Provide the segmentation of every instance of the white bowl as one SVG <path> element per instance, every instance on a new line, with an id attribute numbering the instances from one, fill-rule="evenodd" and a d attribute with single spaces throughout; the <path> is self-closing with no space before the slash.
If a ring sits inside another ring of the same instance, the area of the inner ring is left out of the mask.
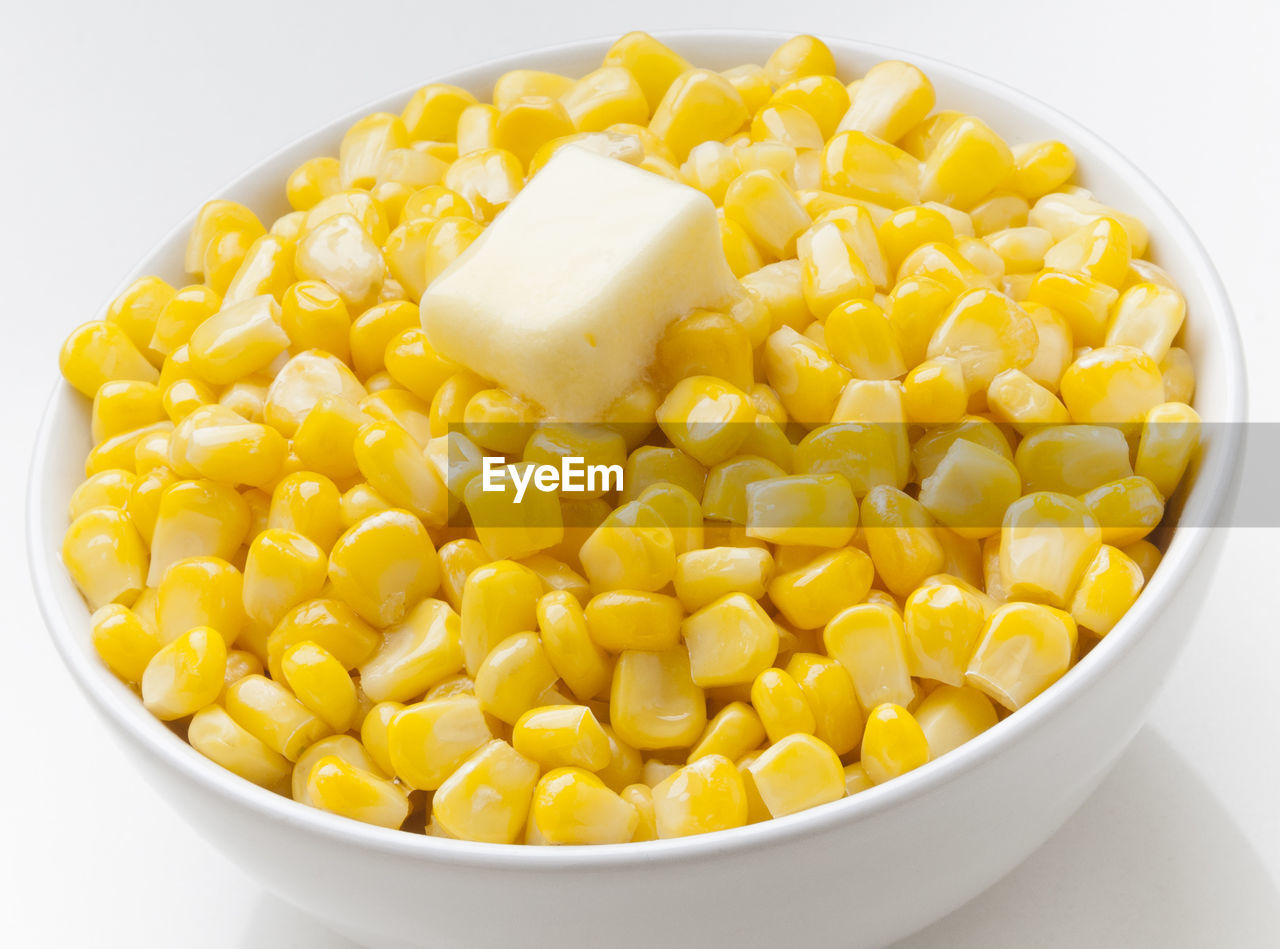
<path id="1" fill-rule="evenodd" d="M 638 946 L 703 944 L 877 946 L 915 931 L 963 904 L 1011 870 L 1052 834 L 1093 790 L 1127 744 L 1197 616 L 1222 535 L 1210 528 L 1235 494 L 1242 425 L 1213 426 L 1182 510 L 1184 527 L 1173 532 L 1165 559 L 1140 599 L 1109 636 L 1060 681 L 1018 713 L 943 758 L 884 786 L 790 817 L 703 837 L 591 848 L 540 848 L 459 842 L 373 827 L 308 808 L 259 788 L 208 761 L 152 717 L 97 659 L 89 640 L 86 608 L 64 571 L 58 554 L 69 495 L 80 480 L 89 443 L 88 402 L 63 383 L 51 398 L 38 439 L 29 490 L 28 531 L 32 576 L 45 621 L 71 673 L 155 787 L 222 851 L 279 896 L 356 940 L 378 946 Z M 937 86 L 939 107 L 975 112 L 1011 142 L 1053 138 L 1068 142 L 1080 160 L 1080 182 L 1150 225 L 1152 256 L 1178 280 L 1190 306 L 1186 341 L 1198 373 L 1197 407 L 1206 420 L 1241 424 L 1245 417 L 1244 372 L 1238 333 L 1226 294 L 1206 254 L 1180 215 L 1143 175 L 1096 136 L 1030 97 L 963 69 L 901 51 L 848 41 L 827 41 L 848 78 L 889 57 L 919 63 Z M 335 154 L 342 132 L 357 116 L 376 109 L 400 111 L 409 91 L 373 103 L 279 151 L 220 192 L 270 217 L 284 212 L 283 182 L 291 169 L 312 154 Z M 486 95 L 498 74 L 518 66 L 580 75 L 597 65 L 609 42 L 590 41 L 527 53 L 438 78 Z M 664 38 L 696 64 L 718 68 L 765 60 L 783 35 L 726 31 L 676 34 Z M 182 247 L 194 215 L 181 223 L 129 276 L 153 272 L 181 284 Z"/>

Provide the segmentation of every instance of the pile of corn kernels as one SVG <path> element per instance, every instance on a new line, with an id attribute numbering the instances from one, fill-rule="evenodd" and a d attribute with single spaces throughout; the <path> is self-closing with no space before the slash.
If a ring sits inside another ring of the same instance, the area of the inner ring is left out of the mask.
<path id="1" fill-rule="evenodd" d="M 374 113 L 350 127 L 338 154 L 305 161 L 284 186 L 293 211 L 265 226 L 248 207 L 214 200 L 200 211 L 186 253 L 189 287 L 143 277 L 65 343 L 60 362 L 67 381 L 94 402 L 87 479 L 72 497 L 62 559 L 92 610 L 92 639 L 105 664 L 199 752 L 247 780 L 348 818 L 448 837 L 503 843 L 588 844 L 639 841 L 722 830 L 811 808 L 883 783 L 948 753 L 1037 697 L 1121 619 L 1160 560 L 1149 540 L 1197 444 L 1191 360 L 1177 343 L 1186 305 L 1168 276 L 1145 258 L 1144 224 L 1073 185 L 1074 155 L 1058 141 L 1009 146 L 980 117 L 937 110 L 929 79 L 907 62 L 884 62 L 846 84 L 822 41 L 798 35 L 759 65 L 700 70 L 645 33 L 631 33 L 582 79 L 519 69 L 499 78 L 489 104 L 454 86 L 429 84 L 398 114 Z M 416 300 L 559 148 L 573 142 L 702 190 L 716 204 L 726 257 L 751 303 L 730 313 L 695 311 L 670 323 L 647 382 L 623 397 L 596 427 L 540 421 L 538 408 L 436 355 L 421 328 Z M 541 498 L 527 523 L 472 527 L 474 460 L 484 453 L 528 461 L 574 455 L 626 468 L 623 492 Z"/>

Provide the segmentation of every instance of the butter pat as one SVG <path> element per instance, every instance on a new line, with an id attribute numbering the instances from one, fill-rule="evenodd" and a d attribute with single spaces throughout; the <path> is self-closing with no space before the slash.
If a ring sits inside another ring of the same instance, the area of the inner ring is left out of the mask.
<path id="1" fill-rule="evenodd" d="M 744 294 L 725 260 L 713 203 L 700 192 L 650 172 L 572 146 L 560 149 L 475 242 L 430 285 L 420 302 L 422 321 L 431 346 L 440 354 L 540 405 L 549 415 L 572 421 L 596 421 L 613 401 L 642 379 L 666 325 L 695 308 L 730 309 Z"/>

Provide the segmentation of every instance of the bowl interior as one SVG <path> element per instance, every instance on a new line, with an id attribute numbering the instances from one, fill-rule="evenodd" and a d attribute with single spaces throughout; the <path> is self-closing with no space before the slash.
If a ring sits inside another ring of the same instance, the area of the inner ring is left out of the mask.
<path id="1" fill-rule="evenodd" d="M 1026 708 L 960 749 L 886 786 L 788 818 L 700 838 L 598 848 L 533 848 L 475 845 L 383 830 L 307 809 L 253 786 L 206 760 L 145 711 L 138 699 L 100 663 L 90 644 L 86 608 L 62 566 L 59 551 L 69 497 L 83 477 L 83 460 L 90 447 L 88 401 L 59 381 L 48 405 L 33 459 L 28 500 L 28 539 L 33 583 L 49 630 L 70 670 L 100 710 L 151 754 L 250 807 L 285 816 L 291 823 L 381 847 L 502 857 L 509 864 L 538 860 L 647 859 L 655 850 L 746 846 L 769 835 L 803 829 L 820 830 L 824 822 L 865 817 L 934 786 L 959 768 L 972 768 L 1043 716 L 1054 714 L 1136 636 L 1160 634 L 1143 621 L 1149 605 L 1176 587 L 1191 568 L 1204 539 L 1200 529 L 1172 530 L 1164 562 L 1132 611 L 1077 667 Z M 1079 159 L 1078 181 L 1104 201 L 1141 217 L 1151 229 L 1150 257 L 1176 278 L 1189 304 L 1184 341 L 1197 370 L 1196 408 L 1207 422 L 1241 423 L 1245 415 L 1243 365 L 1238 334 L 1228 300 L 1209 259 L 1180 215 L 1142 174 L 1092 133 L 1026 95 L 965 70 L 903 51 L 828 38 L 846 81 L 883 59 L 906 58 L 925 69 L 938 91 L 938 108 L 975 112 L 1011 143 L 1054 138 L 1070 144 Z M 288 211 L 282 184 L 299 162 L 318 154 L 335 154 L 343 132 L 353 119 L 375 109 L 399 112 L 412 90 L 404 90 L 339 119 L 264 160 L 215 194 L 245 203 L 267 221 Z M 1241 447 L 1241 424 L 1206 425 L 1203 449 L 1183 503 L 1182 524 L 1213 525 L 1229 492 Z M 448 80 L 484 97 L 499 74 L 511 68 L 538 68 L 579 75 L 596 67 L 611 41 L 599 40 L 522 54 L 443 77 L 424 72 L 423 81 Z M 785 35 L 701 31 L 662 37 L 697 65 L 723 69 L 746 62 L 762 63 Z M 178 286 L 186 283 L 181 257 L 194 210 L 128 275 L 121 288 L 140 274 L 156 273 Z M 90 314 L 67 315 L 67 331 Z"/>

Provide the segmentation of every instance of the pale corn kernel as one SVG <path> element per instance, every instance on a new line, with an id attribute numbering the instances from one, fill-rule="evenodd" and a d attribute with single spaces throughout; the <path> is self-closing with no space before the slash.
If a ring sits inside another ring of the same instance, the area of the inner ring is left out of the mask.
<path id="1" fill-rule="evenodd" d="M 852 537 L 857 524 L 857 506 L 850 483 L 841 475 L 830 473 L 797 475 L 766 479 L 749 484 L 746 489 L 747 514 L 746 519 L 747 535 L 774 543 L 811 545 L 834 548 L 846 545 Z"/>
<path id="2" fill-rule="evenodd" d="M 512 736 L 512 743 L 516 750 L 535 761 L 546 771 L 559 768 L 582 769 L 589 772 L 596 772 L 608 766 L 612 758 L 608 737 L 589 708 L 578 705 L 558 705 L 535 708 L 523 714 L 515 724 Z"/>
<path id="3" fill-rule="evenodd" d="M 761 305 L 768 315 L 767 331 L 761 339 L 752 338 L 753 346 L 758 346 L 769 333 L 778 328 L 785 326 L 795 330 L 803 329 L 812 318 L 804 297 L 803 288 L 803 267 L 797 259 L 768 264 L 742 278 L 740 282 L 750 297 Z"/>
<path id="4" fill-rule="evenodd" d="M 764 67 L 754 64 L 745 64 L 722 72 L 722 76 L 737 90 L 750 114 L 754 114 L 769 100 L 773 93 L 773 83 Z"/>
<path id="5" fill-rule="evenodd" d="M 799 149 L 820 149 L 825 141 L 818 123 L 812 115 L 797 105 L 779 101 L 772 100 L 767 105 L 756 112 L 750 123 L 750 138 L 756 142 L 774 141 Z"/>
<path id="6" fill-rule="evenodd" d="M 987 389 L 987 400 L 990 410 L 998 417 L 1012 424 L 1021 434 L 1028 434 L 1047 424 L 1051 425 L 1066 424 L 1071 420 L 1067 409 L 1052 392 L 1018 369 L 1009 369 L 995 375 Z"/>
<path id="7" fill-rule="evenodd" d="M 1033 274 L 1045 267 L 1046 255 L 1052 245 L 1052 235 L 1044 229 L 1026 226 L 1011 226 L 985 234 L 983 240 L 1001 259 L 1007 274 Z"/>
<path id="8" fill-rule="evenodd" d="M 1044 305 L 1023 301 L 1022 305 L 1031 318 L 1037 332 L 1037 343 L 1034 357 L 1022 369 L 1031 378 L 1051 391 L 1057 391 L 1063 373 L 1073 360 L 1074 344 L 1071 329 L 1066 320 L 1050 308 Z"/>
<path id="9" fill-rule="evenodd" d="M 740 593 L 757 600 L 764 596 L 774 572 L 774 560 L 769 551 L 757 548 L 714 547 L 690 550 L 677 556 L 674 583 L 676 594 L 687 611 L 696 611 L 731 593 Z"/>
<path id="10" fill-rule="evenodd" d="M 425 790 L 436 790 L 474 753 L 484 747 L 493 737 L 479 701 L 472 694 L 429 699 L 404 707 L 390 715 L 385 730 L 386 752 L 393 773 L 410 787 Z"/>
<path id="11" fill-rule="evenodd" d="M 1159 366 L 1165 388 L 1165 400 L 1169 402 L 1178 402 L 1190 404 L 1194 392 L 1195 384 L 1194 365 L 1187 351 L 1179 347 L 1170 347 L 1164 358 L 1160 361 Z"/>
<path id="12" fill-rule="evenodd" d="M 732 761 L 720 755 L 712 754 L 698 759 L 672 773 L 652 789 L 656 834 L 662 839 L 723 830 L 745 825 L 748 817 L 747 797 L 742 777 Z"/>
<path id="13" fill-rule="evenodd" d="M 876 64 L 862 77 L 848 110 L 839 122 L 838 131 L 856 130 L 889 142 L 896 142 L 927 115 L 933 107 L 935 99 L 933 87 L 928 79 L 916 66 L 900 61 L 890 60 Z"/>
<path id="14" fill-rule="evenodd" d="M 998 191 L 968 211 L 974 227 L 975 235 L 984 239 L 993 233 L 1008 229 L 1020 229 L 1026 226 L 1030 207 L 1028 201 L 1020 195 Z M 1045 231 L 1047 239 L 1046 250 L 1054 243 L 1053 236 Z"/>
<path id="15" fill-rule="evenodd" d="M 154 715 L 163 721 L 172 721 L 188 716 L 216 700 L 223 687 L 223 675 L 226 663 L 226 646 L 222 637 L 213 629 L 200 626 L 188 630 L 161 648 L 148 662 L 140 681 L 143 704 Z"/>
<path id="16" fill-rule="evenodd" d="M 1002 527 L 1000 547 L 1000 574 L 1010 596 L 1059 607 L 1066 607 L 1081 577 L 1101 545 L 1101 531 L 1089 510 L 1083 503 L 1070 496 L 1044 491 L 1024 495 L 1008 507 Z"/>
<path id="17" fill-rule="evenodd" d="M 432 818 L 448 835 L 461 839 L 495 843 L 515 843 L 522 838 L 539 773 L 539 767 L 500 739 L 490 742 L 472 755 L 439 787 L 432 800 Z"/>
<path id="18" fill-rule="evenodd" d="M 609 719 L 619 738 L 634 748 L 646 750 L 689 747 L 696 741 L 706 725 L 706 705 L 703 690 L 694 684 L 691 673 L 689 652 L 683 644 L 661 652 L 627 651 L 618 657 L 612 681 L 609 705 Z"/>
<path id="19" fill-rule="evenodd" d="M 188 741 L 199 752 L 222 767 L 260 786 L 272 788 L 280 784 L 290 774 L 290 765 L 288 761 L 234 721 L 220 705 L 210 704 L 199 710 L 192 718 L 187 730 Z"/>
<path id="20" fill-rule="evenodd" d="M 965 538 L 980 538 L 998 531 L 1008 506 L 1021 495 L 1022 480 L 1018 469 L 1007 457 L 966 439 L 956 438 L 951 444 L 932 472 L 921 479 L 918 500 L 938 522 Z"/>
<path id="21" fill-rule="evenodd" d="M 1105 483 L 1081 495 L 1080 499 L 1100 526 L 1102 543 L 1118 547 L 1125 547 L 1139 542 L 1159 525 L 1164 513 L 1165 498 L 1148 477 L 1133 475 Z"/>
<path id="22" fill-rule="evenodd" d="M 1184 474 L 1198 445 L 1200 417 L 1190 406 L 1184 403 L 1169 401 L 1153 407 L 1146 413 L 1136 456 L 1134 469 L 1137 474 L 1150 480 L 1163 497 L 1169 497 L 1174 493 Z"/>
<path id="23" fill-rule="evenodd" d="M 1088 630 L 1100 636 L 1106 635 L 1135 602 L 1145 581 L 1141 567 L 1116 547 L 1104 544 L 1098 551 L 1084 573 L 1070 603 L 1069 612 L 1080 628 Z"/>
<path id="24" fill-rule="evenodd" d="M 935 759 L 958 747 L 996 724 L 998 719 L 996 710 L 986 695 L 974 688 L 942 684 L 930 691 L 912 712 L 928 743 L 931 759 Z"/>
<path id="25" fill-rule="evenodd" d="M 1043 428 L 1028 435 L 1019 445 L 1014 459 L 1027 491 L 1053 491 L 1075 495 L 1082 494 L 1104 483 L 1132 475 L 1128 445 L 1122 431 L 1106 425 L 1073 424 Z"/>
<path id="26" fill-rule="evenodd" d="M 875 786 L 861 763 L 859 762 L 844 767 L 844 778 L 845 796 L 850 796 Z"/>
<path id="27" fill-rule="evenodd" d="M 1124 227 L 1128 235 L 1132 258 L 1143 258 L 1147 252 L 1148 234 L 1145 225 L 1137 218 L 1100 203 L 1087 194 L 1077 194 L 1064 191 L 1043 194 L 1035 203 L 1029 215 L 1029 224 L 1042 227 L 1052 232 L 1056 240 L 1060 240 L 1079 228 L 1104 216 L 1114 218 Z"/>
<path id="28" fill-rule="evenodd" d="M 802 629 L 815 629 L 824 626 L 841 611 L 860 602 L 870 590 L 874 575 L 874 569 L 870 558 L 865 552 L 854 547 L 845 547 L 831 551 L 822 551 L 797 568 L 780 574 L 768 586 L 769 599 L 788 622 Z"/>
<path id="29" fill-rule="evenodd" d="M 1106 346 L 1121 345 L 1131 346 L 1141 349 L 1158 362 L 1164 359 L 1185 318 L 1186 304 L 1180 293 L 1175 289 L 1151 283 L 1138 283 L 1125 290 L 1113 307 L 1105 340 Z"/>
<path id="30" fill-rule="evenodd" d="M 463 665 L 460 617 L 449 605 L 437 599 L 427 598 L 418 603 L 401 620 L 384 631 L 383 640 L 377 651 L 359 667 L 361 689 L 374 702 L 394 701 L 403 702 L 421 696 L 438 683 L 461 672 Z"/>
<path id="31" fill-rule="evenodd" d="M 861 763 L 871 781 L 878 785 L 926 764 L 931 758 L 928 742 L 918 722 L 906 708 L 892 703 L 886 703 L 869 710 L 861 750 Z"/>
<path id="32" fill-rule="evenodd" d="M 689 754 L 687 762 L 691 763 L 709 755 L 718 754 L 735 761 L 760 746 L 765 740 L 765 731 L 758 715 L 750 705 L 740 700 L 728 704 L 714 716 Z"/>
<path id="33" fill-rule="evenodd" d="M 845 773 L 836 752 L 819 738 L 805 734 L 791 734 L 768 748 L 748 766 L 755 787 L 772 817 L 781 817 L 842 798 L 845 794 Z"/>
<path id="34" fill-rule="evenodd" d="M 556 682 L 557 676 L 536 633 L 523 632 L 509 637 L 496 645 L 488 654 L 475 673 L 475 693 L 485 711 L 512 726 L 528 710 L 544 703 L 543 696 Z"/>
<path id="35" fill-rule="evenodd" d="M 1009 603 L 998 608 L 988 619 L 978 646 L 970 660 L 964 683 L 982 691 L 1005 708 L 1016 711 L 1062 676 L 1070 665 L 1076 645 L 1076 622 L 1067 612 L 1037 603 Z"/>
<path id="36" fill-rule="evenodd" d="M 823 633 L 823 643 L 828 654 L 842 665 L 850 677 L 859 702 L 863 708 L 870 709 L 884 702 L 907 704 L 911 697 L 911 684 L 904 634 L 903 619 L 896 609 L 882 604 L 867 603 L 846 608 L 830 620 Z"/>
<path id="37" fill-rule="evenodd" d="M 743 593 L 729 593 L 684 619 L 679 631 L 688 649 L 692 682 L 701 688 L 750 683 L 777 658 L 778 632 L 774 623 L 755 599 Z"/>
<path id="38" fill-rule="evenodd" d="M 785 182 L 776 173 L 765 170 L 753 170 L 740 175 L 729 184 L 724 199 L 724 209 L 727 218 L 745 229 L 756 246 L 776 259 L 794 257 L 798 238 L 811 224 L 809 216 Z"/>
<path id="39" fill-rule="evenodd" d="M 816 727 L 815 714 L 799 684 L 788 672 L 777 668 L 767 668 L 756 677 L 751 686 L 750 695 L 751 703 L 760 718 L 770 742 L 775 743 L 792 734 L 814 734 Z"/>

